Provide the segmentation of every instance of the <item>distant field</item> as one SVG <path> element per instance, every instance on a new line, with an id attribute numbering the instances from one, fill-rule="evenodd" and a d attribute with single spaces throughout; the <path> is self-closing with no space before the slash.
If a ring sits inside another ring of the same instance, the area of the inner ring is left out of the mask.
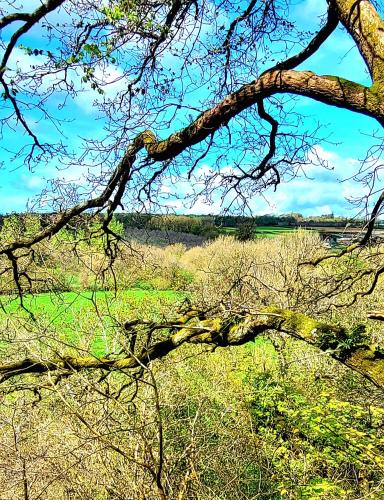
<path id="1" fill-rule="evenodd" d="M 365 231 L 360 227 L 315 226 L 302 226 L 300 229 L 317 232 L 321 234 L 330 235 L 337 235 L 348 236 L 359 235 Z M 255 231 L 255 237 L 274 237 L 283 234 L 291 233 L 299 229 L 298 227 L 268 226 L 256 226 Z M 235 235 L 237 233 L 237 229 L 233 227 L 222 227 L 218 229 L 221 234 Z M 373 233 L 374 236 L 384 239 L 384 229 L 375 229 Z"/>
<path id="2" fill-rule="evenodd" d="M 143 318 L 153 320 L 159 319 L 164 311 L 168 309 L 177 301 L 183 299 L 184 295 L 178 292 L 132 289 L 115 293 L 102 291 L 96 292 L 85 292 L 81 293 L 71 292 L 57 294 L 47 293 L 24 297 L 24 307 L 35 316 L 43 338 L 54 339 L 64 342 L 70 347 L 80 347 L 97 356 L 105 355 L 113 349 L 114 333 L 117 327 L 121 332 L 120 324 L 130 318 Z M 28 312 L 22 309 L 16 299 L 10 302 L 5 296 L 0 304 L 4 307 L 0 312 L 0 327 L 6 323 L 8 329 L 17 331 L 30 320 Z M 3 351 L 9 349 L 4 341 L 0 347 Z"/>
<path id="3" fill-rule="evenodd" d="M 58 315 L 64 312 L 73 320 L 73 315 L 77 313 L 81 310 L 94 308 L 94 303 L 100 307 L 108 305 L 111 309 L 120 308 L 122 301 L 130 303 L 156 299 L 175 300 L 181 296 L 181 293 L 170 290 L 153 290 L 131 289 L 129 290 L 115 292 L 103 291 L 92 292 L 90 291 L 80 292 L 44 293 L 24 296 L 23 302 L 25 307 L 33 312 L 45 312 L 52 315 Z M 10 313 L 23 312 L 17 299 L 11 301 L 5 296 L 6 303 L 3 301 L 6 313 Z M 4 311 L 0 311 L 0 316 L 4 315 Z"/>
<path id="4" fill-rule="evenodd" d="M 255 229 L 255 237 L 273 237 L 278 235 L 285 234 L 292 232 L 297 229 L 293 227 L 269 226 L 257 226 Z M 222 227 L 218 230 L 222 234 L 233 235 L 237 233 L 237 229 L 233 227 Z"/>
<path id="5" fill-rule="evenodd" d="M 256 237 L 257 236 L 265 236 L 267 237 L 290 233 L 295 231 L 297 229 L 292 227 L 270 226 L 257 226 L 255 230 Z"/>

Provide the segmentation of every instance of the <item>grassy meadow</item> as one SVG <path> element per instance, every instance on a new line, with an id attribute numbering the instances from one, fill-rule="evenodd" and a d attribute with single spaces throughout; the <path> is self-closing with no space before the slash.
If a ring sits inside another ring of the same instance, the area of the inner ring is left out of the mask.
<path id="1" fill-rule="evenodd" d="M 297 229 L 293 227 L 273 226 L 256 226 L 254 229 L 254 238 L 265 237 L 273 237 L 294 232 Z M 219 227 L 218 230 L 220 234 L 234 236 L 237 234 L 237 228 L 233 227 Z"/>
<path id="2" fill-rule="evenodd" d="M 139 314 L 151 320 L 159 320 L 164 307 L 172 305 L 183 298 L 184 294 L 171 290 L 153 290 L 132 289 L 120 291 L 94 291 L 51 293 L 42 293 L 24 296 L 22 308 L 19 299 L 15 298 L 10 302 L 5 299 L 3 307 L 0 311 L 0 322 L 6 318 L 12 317 L 14 322 L 29 320 L 32 314 L 47 329 L 55 330 L 58 339 L 64 342 L 68 348 L 86 348 L 92 356 L 101 357 L 110 353 L 114 342 L 114 333 L 116 329 L 121 329 L 121 324 L 126 320 Z M 92 331 L 87 330 L 88 325 L 93 325 Z"/>

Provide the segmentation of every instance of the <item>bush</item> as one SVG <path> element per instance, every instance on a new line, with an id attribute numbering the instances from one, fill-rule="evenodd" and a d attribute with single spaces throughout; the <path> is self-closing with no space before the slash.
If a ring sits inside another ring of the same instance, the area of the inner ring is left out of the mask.
<path id="1" fill-rule="evenodd" d="M 253 219 L 244 219 L 246 220 L 239 221 L 236 226 L 237 231 L 236 236 L 236 238 L 240 241 L 249 241 L 254 239 L 256 225 Z"/>

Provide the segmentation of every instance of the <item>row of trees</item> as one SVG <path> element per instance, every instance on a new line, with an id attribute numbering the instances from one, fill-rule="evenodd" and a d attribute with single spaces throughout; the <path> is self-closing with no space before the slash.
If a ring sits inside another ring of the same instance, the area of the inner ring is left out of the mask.
<path id="1" fill-rule="evenodd" d="M 262 215 L 252 217 L 231 215 L 177 215 L 173 214 L 163 215 L 158 215 L 142 213 L 116 213 L 113 219 L 120 224 L 127 234 L 130 228 L 150 230 L 183 232 L 210 237 L 214 237 L 219 234 L 218 230 L 225 228 L 235 228 L 240 229 L 246 226 L 257 228 L 257 226 L 289 226 L 298 227 L 317 226 L 346 227 L 344 226 L 360 227 L 367 223 L 363 220 L 331 215 L 305 217 L 300 214 Z M 0 216 L 0 227 L 18 226 L 20 234 L 26 235 L 29 231 L 28 226 L 49 227 L 58 215 L 50 213 L 15 213 L 10 215 Z M 104 219 L 103 213 L 97 216 L 90 214 L 85 214 L 73 220 L 66 226 L 67 230 L 77 231 L 84 230 L 95 224 L 101 224 Z M 379 228 L 382 223 L 378 219 L 374 225 Z"/>

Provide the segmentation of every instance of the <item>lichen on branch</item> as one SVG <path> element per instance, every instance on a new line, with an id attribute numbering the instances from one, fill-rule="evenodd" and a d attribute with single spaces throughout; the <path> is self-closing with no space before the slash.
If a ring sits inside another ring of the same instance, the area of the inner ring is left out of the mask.
<path id="1" fill-rule="evenodd" d="M 332 325 L 295 311 L 273 307 L 269 307 L 257 311 L 238 314 L 227 311 L 223 314 L 205 318 L 203 313 L 193 310 L 171 322 L 146 324 L 138 320 L 128 322 L 125 327 L 129 332 L 145 326 L 153 331 L 158 330 L 165 333 L 164 340 L 157 341 L 137 354 L 131 353 L 123 357 L 111 358 L 62 356 L 47 360 L 28 358 L 18 361 L 0 364 L 0 383 L 12 378 L 29 374 L 44 374 L 48 372 L 64 372 L 68 374 L 83 370 L 97 369 L 106 371 L 129 370 L 144 366 L 158 359 L 163 358 L 184 344 L 204 344 L 216 348 L 242 345 L 267 332 L 279 332 L 312 345 L 348 367 L 358 372 L 377 386 L 384 389 L 384 346 L 371 346 L 363 325 L 349 330 L 344 327 Z"/>

